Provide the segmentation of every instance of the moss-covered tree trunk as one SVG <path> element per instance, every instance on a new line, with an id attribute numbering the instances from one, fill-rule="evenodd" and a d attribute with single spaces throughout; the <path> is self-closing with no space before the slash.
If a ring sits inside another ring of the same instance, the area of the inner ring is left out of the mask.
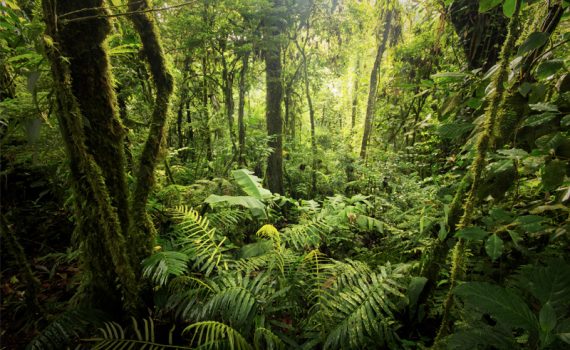
<path id="1" fill-rule="evenodd" d="M 365 160 L 367 149 L 368 141 L 370 137 L 375 109 L 378 81 L 378 77 L 383 55 L 385 51 L 390 33 L 393 14 L 393 10 L 388 10 L 385 17 L 385 22 L 382 37 L 378 47 L 370 78 L 370 83 L 364 127 L 363 137 L 361 145 L 360 158 Z"/>
<path id="2" fill-rule="evenodd" d="M 73 1 L 69 0 L 42 0 L 44 19 L 46 26 L 46 52 L 51 64 L 57 99 L 57 114 L 59 125 L 68 156 L 71 173 L 70 180 L 74 194 L 76 228 L 80 243 L 83 280 L 77 299 L 81 303 L 102 309 L 116 315 L 122 310 L 133 311 L 140 306 L 136 276 L 138 265 L 134 266 L 127 253 L 126 236 L 129 226 L 128 195 L 125 176 L 124 129 L 117 115 L 116 100 L 109 68 L 109 61 L 104 41 L 111 29 L 102 0 Z"/>
<path id="3" fill-rule="evenodd" d="M 274 150 L 268 157 L 266 173 L 266 179 L 268 187 L 272 192 L 284 194 L 283 177 L 283 160 L 282 156 L 283 148 L 283 139 L 282 134 L 283 130 L 281 104 L 283 97 L 283 90 L 281 78 L 282 71 L 280 38 L 283 30 L 282 25 L 282 20 L 275 11 L 282 6 L 281 0 L 272 0 L 273 7 L 265 18 L 264 22 L 267 39 L 265 44 L 266 46 L 264 52 L 266 68 L 266 119 L 268 136 L 272 138 L 268 145 Z"/>
<path id="4" fill-rule="evenodd" d="M 131 20 L 142 42 L 144 54 L 149 65 L 156 92 L 154 106 L 149 133 L 142 152 L 137 173 L 137 177 L 132 202 L 133 226 L 130 243 L 134 250 L 132 258 L 134 263 L 138 263 L 151 252 L 154 241 L 155 230 L 146 211 L 147 200 L 154 183 L 154 173 L 164 139 L 170 98 L 173 91 L 173 79 L 167 67 L 158 32 L 154 22 L 150 16 L 143 11 L 149 9 L 148 0 L 129 0 L 128 4 Z"/>

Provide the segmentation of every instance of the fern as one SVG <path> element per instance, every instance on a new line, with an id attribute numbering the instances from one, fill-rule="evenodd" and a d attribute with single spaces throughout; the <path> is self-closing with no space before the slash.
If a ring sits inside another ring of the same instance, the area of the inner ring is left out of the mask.
<path id="1" fill-rule="evenodd" d="M 132 318 L 132 337 L 127 336 L 128 332 L 120 325 L 114 322 L 109 322 L 99 329 L 102 337 L 87 339 L 83 341 L 95 343 L 93 349 L 99 350 L 132 349 L 140 349 L 147 348 L 155 350 L 180 349 L 191 349 L 190 347 L 186 347 L 173 345 L 173 338 L 175 327 L 171 327 L 168 333 L 168 344 L 164 344 L 157 342 L 155 335 L 156 332 L 154 323 L 152 319 L 143 319 L 142 327 L 140 327 L 136 319 Z"/>
<path id="2" fill-rule="evenodd" d="M 217 235 L 214 228 L 209 228 L 209 223 L 207 219 L 200 216 L 198 212 L 190 208 L 184 207 L 178 207 L 173 212 L 173 216 L 181 221 L 176 228 L 176 233 L 178 237 L 178 243 L 181 247 L 182 252 L 188 255 L 192 261 L 192 269 L 200 271 L 206 276 L 210 276 L 214 270 L 227 270 L 229 259 L 225 253 L 226 249 L 223 245 L 226 237 L 221 238 Z"/>
<path id="3" fill-rule="evenodd" d="M 399 310 L 398 304 L 406 299 L 401 291 L 404 290 L 403 281 L 404 276 L 389 264 L 380 268 L 380 273 L 372 272 L 356 277 L 363 269 L 359 272 L 358 265 L 340 264 L 351 269 L 346 278 L 333 282 L 331 289 L 321 295 L 320 299 L 321 309 L 318 313 L 322 329 L 331 331 L 326 333 L 324 344 L 324 349 L 337 348 L 362 348 L 366 346 L 368 339 L 375 339 L 374 343 L 377 347 L 391 341 L 393 330 L 393 313 Z"/>
<path id="4" fill-rule="evenodd" d="M 231 350 L 253 350 L 253 348 L 239 332 L 233 328 L 220 322 L 212 321 L 206 321 L 193 324 L 184 329 L 184 333 L 194 333 L 192 340 L 192 343 L 199 345 L 199 348 L 210 349 L 218 349 L 225 345 Z"/>
<path id="5" fill-rule="evenodd" d="M 283 239 L 288 245 L 298 250 L 312 250 L 319 247 L 323 239 L 330 230 L 330 226 L 326 223 L 325 219 L 314 219 L 305 223 L 289 226 L 284 230 Z"/>
<path id="6" fill-rule="evenodd" d="M 52 349 L 56 350 L 66 346 L 77 340 L 93 327 L 99 326 L 106 319 L 106 315 L 100 311 L 93 309 L 78 308 L 68 310 L 51 323 L 37 336 L 27 345 L 26 349 L 31 350 L 48 350 Z"/>
<path id="7" fill-rule="evenodd" d="M 181 252 L 169 251 L 164 251 L 153 254 L 142 262 L 143 268 L 143 276 L 150 279 L 154 283 L 161 286 L 165 285 L 170 276 L 180 276 L 187 272 L 188 268 L 188 263 L 189 257 L 185 254 Z"/>
<path id="8" fill-rule="evenodd" d="M 259 327 L 255 330 L 254 339 L 254 344 L 256 349 L 285 349 L 286 347 L 285 343 L 276 335 L 270 330 L 266 328 Z"/>

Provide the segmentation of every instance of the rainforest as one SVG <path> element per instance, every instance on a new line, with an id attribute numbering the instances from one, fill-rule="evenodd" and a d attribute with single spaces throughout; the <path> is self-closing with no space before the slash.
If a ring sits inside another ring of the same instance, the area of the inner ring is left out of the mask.
<path id="1" fill-rule="evenodd" d="M 570 0 L 0 0 L 0 349 L 212 349 L 245 350 L 280 349 L 437 349 L 570 349 Z"/>

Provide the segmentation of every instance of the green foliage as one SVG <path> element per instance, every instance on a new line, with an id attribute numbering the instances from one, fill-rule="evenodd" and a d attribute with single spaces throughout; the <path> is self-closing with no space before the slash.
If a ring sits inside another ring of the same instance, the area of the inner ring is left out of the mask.
<path id="1" fill-rule="evenodd" d="M 159 350 L 176 349 L 191 349 L 191 347 L 186 347 L 173 345 L 174 326 L 167 332 L 168 343 L 164 344 L 157 342 L 156 337 L 157 330 L 155 328 L 155 324 L 152 318 L 144 319 L 140 322 L 132 317 L 132 327 L 127 331 L 120 325 L 114 322 L 109 322 L 99 329 L 101 336 L 95 338 L 85 339 L 85 341 L 94 343 L 93 349 L 109 350 L 120 349 L 138 349 L 147 348 Z"/>
<path id="2" fill-rule="evenodd" d="M 94 328 L 102 324 L 107 318 L 105 314 L 98 310 L 82 308 L 73 308 L 66 311 L 56 319 L 54 320 L 38 335 L 27 345 L 26 349 L 33 350 L 53 349 L 55 350 L 72 344 L 78 341 L 80 337 L 85 335 Z"/>

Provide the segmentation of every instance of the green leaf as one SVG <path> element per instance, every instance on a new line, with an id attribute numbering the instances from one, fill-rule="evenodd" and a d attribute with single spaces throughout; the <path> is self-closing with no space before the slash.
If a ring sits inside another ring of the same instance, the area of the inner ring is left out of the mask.
<path id="1" fill-rule="evenodd" d="M 515 10 L 516 0 L 505 0 L 505 1 L 503 4 L 503 11 L 504 15 L 508 18 L 511 18 L 513 15 Z"/>
<path id="2" fill-rule="evenodd" d="M 529 117 L 525 119 L 522 125 L 523 126 L 535 127 L 536 126 L 542 125 L 553 120 L 556 116 L 556 114 L 555 114 L 547 112 L 541 114 L 529 116 Z"/>
<path id="3" fill-rule="evenodd" d="M 472 130 L 474 127 L 474 125 L 470 123 L 451 123 L 447 124 L 443 124 L 438 128 L 438 132 L 441 138 L 446 139 L 455 139 L 461 137 Z"/>
<path id="4" fill-rule="evenodd" d="M 545 191 L 553 190 L 560 186 L 563 183 L 566 172 L 566 162 L 560 161 L 562 160 L 555 159 L 546 164 L 544 168 L 544 172 L 542 176 L 542 184 Z"/>
<path id="5" fill-rule="evenodd" d="M 265 205 L 259 200 L 251 196 L 221 196 L 213 194 L 206 198 L 204 202 L 209 204 L 222 203 L 226 203 L 230 205 L 237 205 L 242 206 L 249 209 L 258 209 L 265 210 Z"/>
<path id="6" fill-rule="evenodd" d="M 492 234 L 487 240 L 485 245 L 485 249 L 487 253 L 491 258 L 493 261 L 500 257 L 502 254 L 504 245 L 503 241 L 500 237 L 495 234 Z"/>
<path id="7" fill-rule="evenodd" d="M 479 3 L 479 12 L 482 13 L 486 12 L 492 9 L 500 4 L 503 0 L 480 0 Z"/>
<path id="8" fill-rule="evenodd" d="M 555 311 L 551 304 L 547 302 L 540 311 L 539 316 L 539 321 L 541 329 L 546 333 L 550 333 L 556 327 L 557 319 Z"/>
<path id="9" fill-rule="evenodd" d="M 558 107 L 555 105 L 547 103 L 538 103 L 534 104 L 529 104 L 529 107 L 533 110 L 539 111 L 542 112 L 558 112 Z"/>
<path id="10" fill-rule="evenodd" d="M 245 169 L 234 170 L 232 174 L 235 180 L 242 190 L 250 196 L 254 197 L 259 200 L 266 199 L 272 197 L 272 193 L 268 190 L 263 188 L 261 185 L 261 180 L 250 171 Z"/>
<path id="11" fill-rule="evenodd" d="M 474 240 L 481 240 L 485 238 L 489 233 L 483 229 L 477 226 L 472 226 L 457 231 L 455 234 L 455 237 L 460 238 L 471 241 Z"/>
<path id="12" fill-rule="evenodd" d="M 543 32 L 532 32 L 528 37 L 521 45 L 518 50 L 517 55 L 522 55 L 533 50 L 538 48 L 544 45 L 548 40 L 548 34 Z"/>
<path id="13" fill-rule="evenodd" d="M 458 295 L 470 306 L 489 314 L 504 326 L 515 328 L 522 328 L 528 330 L 536 329 L 537 325 L 536 317 L 526 303 L 515 293 L 507 289 L 489 283 L 475 282 L 467 282 L 455 288 L 454 293 Z"/>
<path id="14" fill-rule="evenodd" d="M 408 296 L 409 304 L 410 307 L 414 307 L 416 304 L 420 295 L 424 288 L 426 283 L 427 283 L 428 279 L 424 277 L 412 277 L 412 278 L 408 287 L 408 291 L 407 292 Z"/>
<path id="15" fill-rule="evenodd" d="M 523 82 L 518 89 L 519 93 L 524 97 L 525 97 L 531 92 L 532 88 L 532 84 L 531 84 L 527 82 Z"/>
<path id="16" fill-rule="evenodd" d="M 561 119 L 561 125 L 562 127 L 566 127 L 570 126 L 570 114 L 565 116 Z"/>
<path id="17" fill-rule="evenodd" d="M 514 148 L 510 149 L 505 149 L 499 150 L 496 152 L 508 158 L 508 159 L 515 160 L 522 160 L 522 159 L 527 157 L 529 153 L 521 149 Z"/>
<path id="18" fill-rule="evenodd" d="M 536 70 L 536 74 L 537 78 L 542 79 L 544 79 L 553 75 L 557 73 L 560 69 L 564 68 L 564 61 L 561 59 L 555 59 L 553 60 L 545 61 L 543 62 L 538 66 Z"/>
<path id="19" fill-rule="evenodd" d="M 438 239 L 443 242 L 447 237 L 448 233 L 445 222 L 441 222 L 440 225 L 440 229 L 438 235 Z"/>
<path id="20" fill-rule="evenodd" d="M 440 78 L 453 80 L 457 80 L 462 81 L 466 76 L 467 78 L 468 74 L 460 72 L 442 72 L 435 74 L 431 75 L 432 79 L 436 78 Z"/>

